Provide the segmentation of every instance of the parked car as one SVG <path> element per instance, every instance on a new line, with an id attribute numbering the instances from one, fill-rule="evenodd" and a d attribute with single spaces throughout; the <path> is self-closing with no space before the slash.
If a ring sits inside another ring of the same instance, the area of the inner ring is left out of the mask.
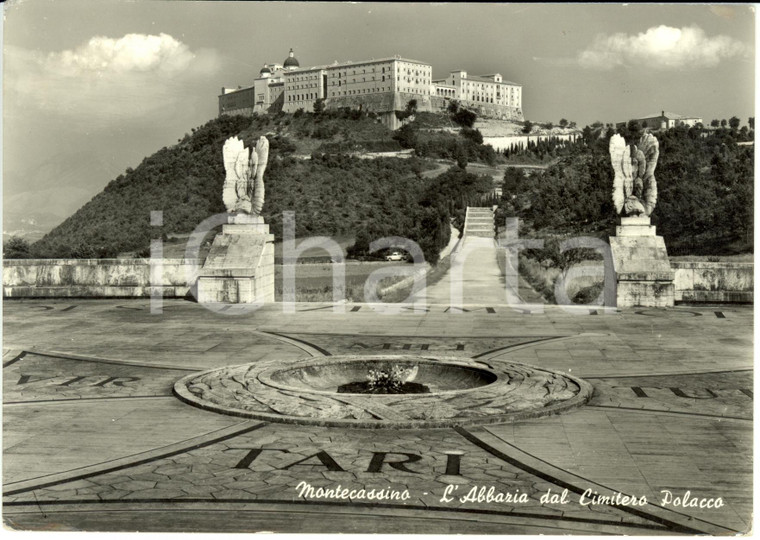
<path id="1" fill-rule="evenodd" d="M 406 260 L 406 259 L 405 255 L 399 252 L 393 252 L 391 253 L 385 257 L 386 261 L 402 261 Z"/>

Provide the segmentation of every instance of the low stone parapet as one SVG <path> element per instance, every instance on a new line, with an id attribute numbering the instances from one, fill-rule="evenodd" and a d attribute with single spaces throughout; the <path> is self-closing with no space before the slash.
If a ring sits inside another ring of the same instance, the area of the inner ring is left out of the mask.
<path id="1" fill-rule="evenodd" d="M 150 297 L 155 285 L 150 282 L 151 268 L 150 259 L 20 259 L 16 260 L 5 260 L 3 264 L 3 294 L 4 298 L 107 297 Z M 681 303 L 703 302 L 728 303 L 754 303 L 754 263 L 678 261 L 670 263 L 674 273 L 675 301 Z M 200 266 L 190 260 L 180 259 L 166 259 L 161 261 L 161 292 L 164 297 L 186 297 L 195 284 Z M 655 280 L 660 276 L 650 275 L 650 279 Z"/>
<path id="2" fill-rule="evenodd" d="M 675 273 L 675 302 L 717 302 L 740 303 L 753 303 L 754 297 L 754 263 L 723 262 L 680 261 L 670 263 Z"/>
<path id="3" fill-rule="evenodd" d="M 41 297 L 149 297 L 157 286 L 164 297 L 185 297 L 195 283 L 199 267 L 193 260 L 179 259 L 162 259 L 159 264 L 151 264 L 151 259 L 20 259 L 3 261 L 3 294 L 4 298 Z M 152 269 L 155 276 L 151 280 Z"/>

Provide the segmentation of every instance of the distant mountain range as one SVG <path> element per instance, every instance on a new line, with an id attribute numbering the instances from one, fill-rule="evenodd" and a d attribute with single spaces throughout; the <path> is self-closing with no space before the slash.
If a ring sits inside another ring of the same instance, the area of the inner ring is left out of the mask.
<path id="1" fill-rule="evenodd" d="M 64 155 L 42 155 L 41 160 L 34 168 L 33 177 L 27 179 L 19 168 L 13 169 L 10 164 L 3 172 L 6 181 L 3 192 L 3 231 L 5 240 L 11 236 L 19 236 L 30 241 L 36 241 L 85 204 L 98 191 L 87 179 L 86 171 L 93 168 L 106 171 L 112 170 L 113 166 L 106 156 L 97 153 L 82 151 Z"/>
<path id="2" fill-rule="evenodd" d="M 88 190 L 83 188 L 53 188 L 45 190 L 32 192 L 25 192 L 4 198 L 3 207 L 3 236 L 5 240 L 13 236 L 18 236 L 32 242 L 38 240 L 60 223 L 68 216 L 72 214 L 92 197 L 92 193 Z M 41 212 L 34 209 L 39 208 L 56 208 L 54 212 Z"/>

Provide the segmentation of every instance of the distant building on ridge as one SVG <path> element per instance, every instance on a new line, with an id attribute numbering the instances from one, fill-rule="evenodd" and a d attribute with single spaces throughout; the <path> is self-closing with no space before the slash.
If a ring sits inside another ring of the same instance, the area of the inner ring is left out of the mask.
<path id="1" fill-rule="evenodd" d="M 637 122 L 641 127 L 653 130 L 663 130 L 673 128 L 678 126 L 682 126 L 692 127 L 699 123 L 703 123 L 703 119 L 699 117 L 687 117 L 669 112 L 661 111 L 661 114 L 654 114 L 630 120 Z M 628 122 L 617 123 L 618 128 L 626 125 Z"/>
<path id="2" fill-rule="evenodd" d="M 503 80 L 501 75 L 468 76 L 466 71 L 454 71 L 445 79 L 432 81 L 432 65 L 398 56 L 354 62 L 350 61 L 328 65 L 301 68 L 291 48 L 288 58 L 281 64 L 265 64 L 251 87 L 223 88 L 219 98 L 219 114 L 244 114 L 249 115 L 281 111 L 292 113 L 300 109 L 311 112 L 317 100 L 324 100 L 327 110 L 346 107 L 377 113 L 389 127 L 395 129 L 400 123 L 394 112 L 403 110 L 411 99 L 417 100 L 417 110 L 431 112 L 445 110 L 453 99 L 484 117 L 522 121 L 522 88 L 520 84 Z"/>
<path id="3" fill-rule="evenodd" d="M 467 71 L 460 70 L 452 72 L 446 79 L 434 81 L 436 94 L 444 98 L 455 99 L 470 108 L 479 109 L 480 116 L 522 121 L 522 85 L 512 82 L 503 80 L 501 74 L 495 74 L 478 76 L 468 75 Z"/>

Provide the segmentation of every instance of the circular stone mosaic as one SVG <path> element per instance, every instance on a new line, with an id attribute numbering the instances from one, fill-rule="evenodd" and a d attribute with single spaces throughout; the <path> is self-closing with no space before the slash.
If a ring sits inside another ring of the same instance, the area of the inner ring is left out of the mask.
<path id="1" fill-rule="evenodd" d="M 330 426 L 380 428 L 442 427 L 506 422 L 552 414 L 584 404 L 591 397 L 592 388 L 589 383 L 571 376 L 518 363 L 492 361 L 489 365 L 473 360 L 446 357 L 377 355 L 373 356 L 338 356 L 293 360 L 271 359 L 249 364 L 228 366 L 186 376 L 174 385 L 174 394 L 187 403 L 214 412 L 275 422 Z"/>

